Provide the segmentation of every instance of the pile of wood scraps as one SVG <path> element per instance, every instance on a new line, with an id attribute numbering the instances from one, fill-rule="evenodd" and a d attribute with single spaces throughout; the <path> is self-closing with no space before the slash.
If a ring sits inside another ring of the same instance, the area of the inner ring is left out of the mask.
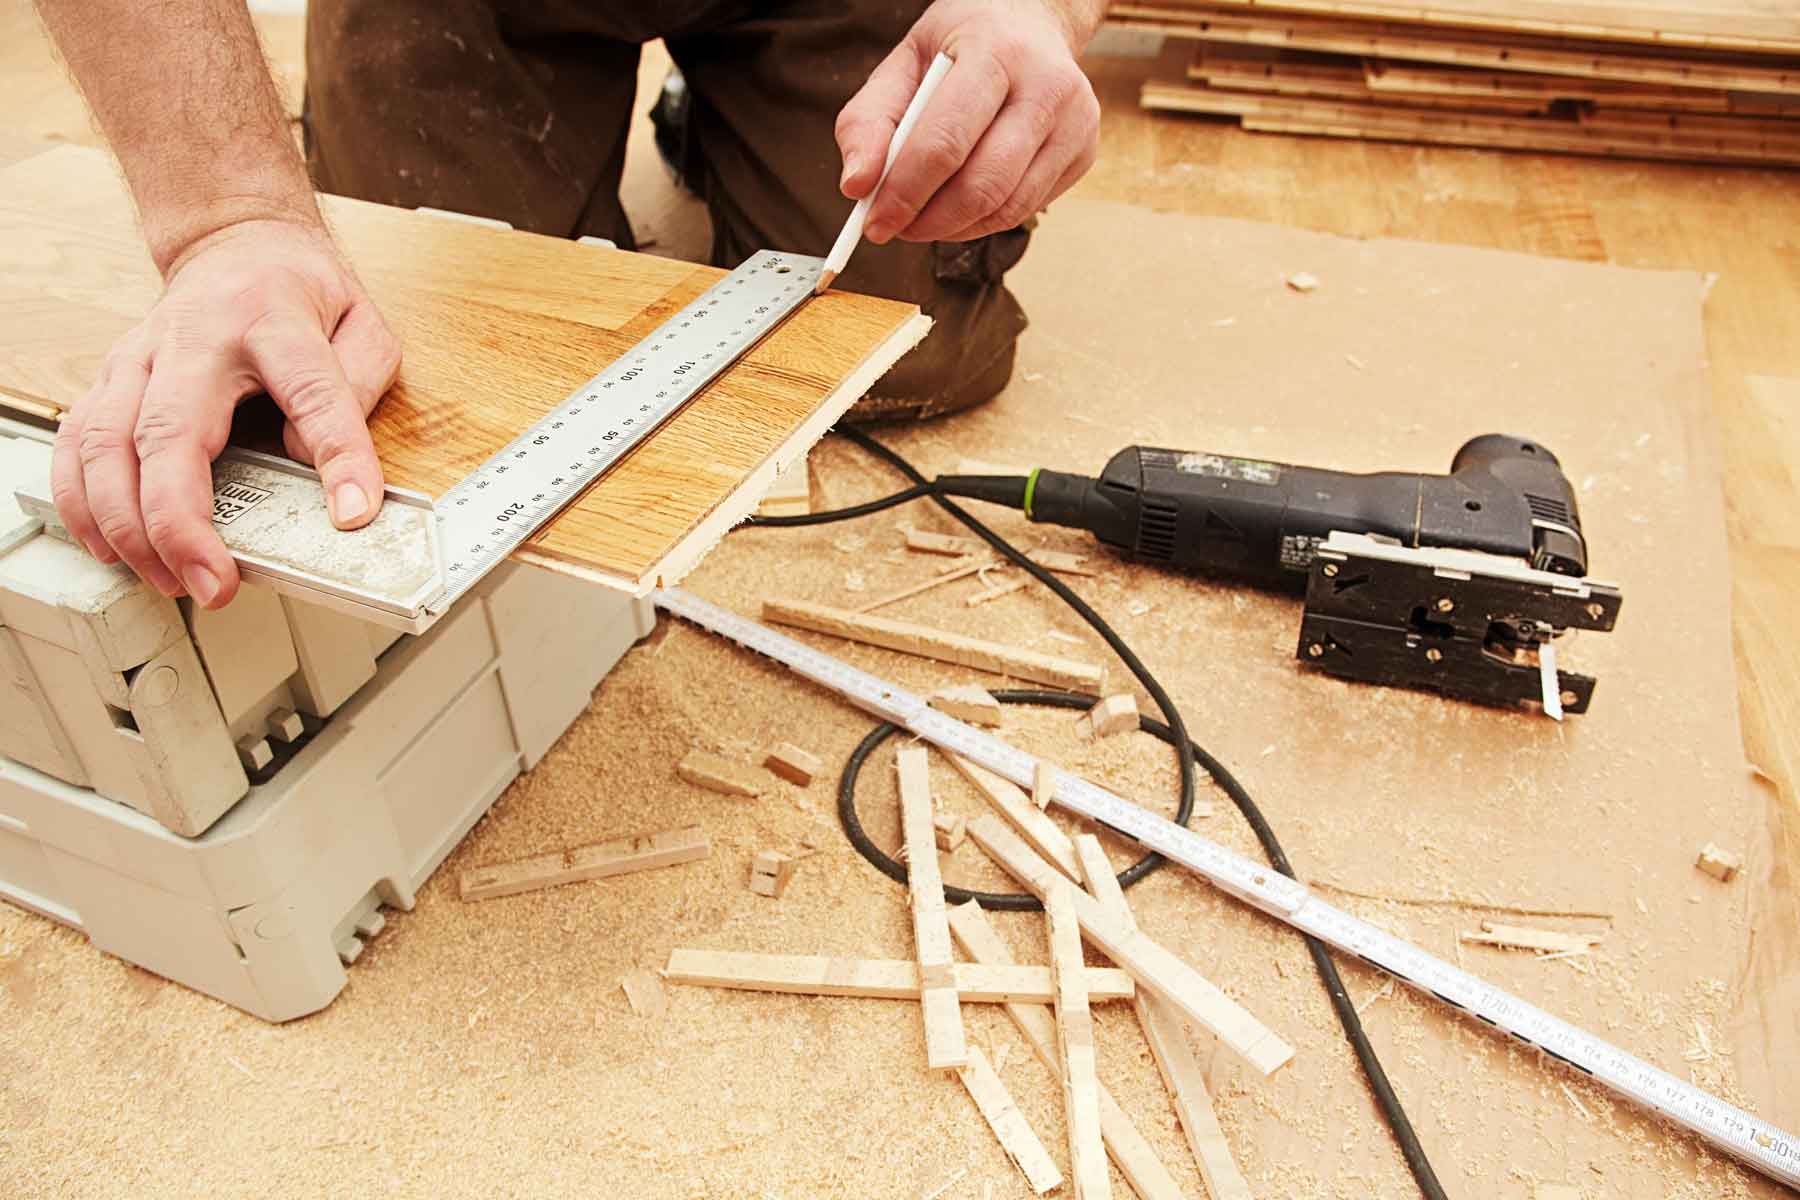
<path id="1" fill-rule="evenodd" d="M 1146 109 L 1236 117 L 1245 130 L 1638 158 L 1800 166 L 1800 17 L 1746 9 L 1729 0 L 1655 0 L 1583 14 L 1581 5 L 1545 9 L 1515 0 L 1460 0 L 1423 10 L 1376 0 L 1286 0 L 1276 8 L 1237 0 L 1163 0 L 1110 5 L 1108 23 L 1195 42 L 1184 80 L 1147 80 L 1140 95 Z"/>
<path id="2" fill-rule="evenodd" d="M 1139 930 L 1105 852 L 1093 834 L 1067 835 L 1019 793 L 1010 805 L 992 785 L 981 789 L 999 812 L 963 822 L 970 840 L 1044 903 L 1047 966 L 1017 965 L 976 902 L 948 907 L 938 858 L 944 821 L 934 807 L 927 748 L 916 743 L 900 747 L 896 762 L 915 949 L 914 961 L 676 948 L 662 974 L 669 981 L 699 986 L 808 995 L 897 999 L 918 1002 L 926 1069 L 955 1075 L 1006 1154 L 1038 1195 L 1062 1185 L 1065 1173 L 1015 1102 L 994 1063 L 964 1034 L 962 1003 L 1001 1003 L 1063 1095 L 1071 1195 L 1091 1199 L 1110 1195 L 1109 1154 L 1139 1196 L 1178 1198 L 1181 1189 L 1132 1120 L 1099 1081 L 1092 1003 L 1129 999 L 1134 1003 L 1146 1043 L 1160 1068 L 1197 1163 L 1215 1197 L 1247 1197 L 1250 1192 L 1220 1130 L 1195 1051 L 1193 1036 L 1210 1034 L 1266 1077 L 1292 1059 L 1293 1047 L 1182 960 Z M 1118 966 L 1088 967 L 1081 949 L 1084 937 Z M 1056 853 L 1044 855 L 1045 825 L 1055 830 Z M 966 774 L 981 769 L 954 762 Z"/>

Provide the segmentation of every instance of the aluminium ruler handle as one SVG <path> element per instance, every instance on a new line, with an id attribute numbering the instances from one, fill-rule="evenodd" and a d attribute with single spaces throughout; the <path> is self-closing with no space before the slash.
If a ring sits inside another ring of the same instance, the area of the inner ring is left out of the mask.
<path id="1" fill-rule="evenodd" d="M 1770 1178 L 1800 1190 L 1800 1139 L 1316 897 L 1302 884 L 1074 775 L 1058 770 L 1053 799 L 1198 872 L 1215 885 L 1301 931 L 1310 934 L 1562 1060 L 1621 1095 L 1677 1123 Z M 775 660 L 876 715 L 1029 788 L 1034 782 L 1038 758 L 929 706 L 926 700 L 791 638 L 676 588 L 651 593 L 656 606 Z"/>

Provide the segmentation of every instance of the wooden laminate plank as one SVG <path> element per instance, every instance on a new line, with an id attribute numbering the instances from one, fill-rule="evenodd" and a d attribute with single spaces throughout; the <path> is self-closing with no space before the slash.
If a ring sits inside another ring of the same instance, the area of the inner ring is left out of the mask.
<path id="1" fill-rule="evenodd" d="M 1203 41 L 1308 50 L 1543 74 L 1565 74 L 1671 86 L 1783 94 L 1800 94 L 1800 70 L 1783 58 L 1660 56 L 1602 44 L 1585 45 L 1558 39 L 1485 38 L 1471 31 L 1450 36 L 1426 26 L 1381 22 L 1350 22 L 1280 11 L 1257 15 L 1229 9 L 1203 9 L 1133 4 L 1112 6 L 1114 24 Z"/>
<path id="2" fill-rule="evenodd" d="M 1230 47 L 1201 46 L 1196 51 L 1186 70 L 1187 79 L 1214 88 L 1315 98 L 1336 98 L 1366 101 L 1376 96 L 1389 105 L 1439 107 L 1447 104 L 1464 108 L 1528 113 L 1543 111 L 1555 97 L 1516 96 L 1498 91 L 1447 96 L 1421 90 L 1376 92 L 1361 60 L 1346 57 L 1329 62 L 1289 61 L 1281 52 L 1265 57 L 1249 57 L 1229 53 Z"/>
<path id="3" fill-rule="evenodd" d="M 461 900 L 484 900 L 558 885 L 684 863 L 705 857 L 710 851 L 710 842 L 701 826 L 687 826 L 650 835 L 638 835 L 506 863 L 472 868 L 463 872 L 458 883 Z"/>
<path id="4" fill-rule="evenodd" d="M 1621 125 L 1592 128 L 1574 119 L 1531 118 L 1478 112 L 1392 109 L 1376 103 L 1366 104 L 1238 92 L 1146 82 L 1142 94 L 1142 104 L 1151 109 L 1239 116 L 1245 129 L 1429 142 L 1685 161 L 1741 162 L 1771 165 L 1800 164 L 1800 140 L 1750 133 L 1734 135 Z"/>
<path id="5" fill-rule="evenodd" d="M 1052 967 L 1056 982 L 1055 1014 L 1066 1117 L 1070 1146 L 1073 1193 L 1077 1200 L 1105 1200 L 1112 1194 L 1100 1126 L 1095 1038 L 1091 1012 L 1082 982 L 1083 968 L 1081 927 L 1075 913 L 1075 886 L 1059 880 L 1048 887 L 1043 897 Z"/>
<path id="6" fill-rule="evenodd" d="M 1182 1013 L 1216 1035 L 1260 1073 L 1270 1075 L 1293 1057 L 1293 1048 L 1185 962 L 1135 928 L 1125 925 L 1089 896 L 1077 890 L 1071 896 L 1078 918 L 1089 939 L 1144 986 L 1164 997 Z M 1067 881 L 994 816 L 983 816 L 969 822 L 969 836 L 1001 866 L 1041 899 L 1049 890 Z"/>
<path id="7" fill-rule="evenodd" d="M 345 253 L 406 349 L 400 378 L 371 416 L 370 428 L 389 483 L 438 495 L 718 278 L 719 270 L 326 196 L 321 204 Z M 755 504 L 760 494 L 929 326 L 912 306 L 832 291 L 809 302 L 637 448 L 519 552 L 521 557 L 636 592 L 674 579 Z M 138 234 L 130 202 L 108 156 L 96 151 L 65 145 L 0 170 L 0 381 L 8 391 L 66 409 L 93 382 L 109 345 L 153 305 L 161 285 Z"/>
<path id="8" fill-rule="evenodd" d="M 1102 1135 L 1107 1152 L 1142 1200 L 1183 1200 L 1182 1190 L 1111 1093 L 1100 1083 L 1098 1091 Z M 972 901 L 950 908 L 949 922 L 954 938 L 965 954 L 980 965 L 997 966 L 1011 964 L 1012 955 L 976 902 Z M 1061 1077 L 1054 1017 L 1047 1004 L 1007 1003 L 1003 1008 L 1042 1064 L 1055 1076 Z"/>
<path id="9" fill-rule="evenodd" d="M 1098 692 L 1104 684 L 1105 671 L 1098 665 L 1054 656 L 908 622 L 867 615 L 825 605 L 777 599 L 764 599 L 763 616 L 767 621 L 925 657 L 1083 692 Z"/>
<path id="10" fill-rule="evenodd" d="M 1369 90 L 1378 95 L 1408 94 L 1427 95 L 1449 100 L 1460 97 L 1507 98 L 1545 102 L 1556 99 L 1597 101 L 1638 108 L 1725 112 L 1730 109 L 1730 93 L 1720 89 L 1662 87 L 1568 75 L 1546 75 L 1364 58 L 1363 67 Z"/>
<path id="11" fill-rule="evenodd" d="M 970 1046 L 968 1066 L 958 1069 L 957 1074 L 997 1138 L 1008 1157 L 1026 1178 L 1034 1193 L 1041 1195 L 1061 1185 L 1064 1178 L 1040 1140 L 1028 1124 L 998 1075 L 978 1048 Z"/>
<path id="12" fill-rule="evenodd" d="M 896 757 L 902 827 L 907 857 L 908 884 L 921 986 L 920 1000 L 924 1023 L 928 1068 L 949 1069 L 967 1065 L 968 1055 L 956 983 L 932 811 L 927 750 L 917 743 L 901 746 Z"/>
<path id="13" fill-rule="evenodd" d="M 679 947 L 672 951 L 663 976 L 674 982 L 728 989 L 839 997 L 917 1000 L 920 995 L 920 970 L 917 961 L 704 950 Z M 959 999 L 971 1002 L 1049 1004 L 1055 987 L 1048 968 L 1028 965 L 951 963 L 951 973 Z M 1137 993 L 1130 975 L 1115 968 L 1087 968 L 1086 984 L 1090 1000 L 1097 1002 L 1129 999 Z"/>
<path id="14" fill-rule="evenodd" d="M 1272 9 L 1349 21 L 1407 22 L 1454 31 L 1500 36 L 1519 35 L 1582 39 L 1711 50 L 1800 54 L 1800 15 L 1781 6 L 1746 0 L 1431 0 L 1427 4 L 1406 0 L 1208 0 L 1204 8 L 1264 12 Z M 1199 6 L 1176 0 L 1162 0 L 1165 11 Z M 1113 9 L 1132 9 L 1135 5 L 1113 5 Z"/>
<path id="15" fill-rule="evenodd" d="M 1204 1080 L 1204 1072 L 1194 1052 L 1192 1041 L 1179 1015 L 1164 1000 L 1142 990 L 1133 997 L 1139 1023 L 1173 1101 L 1182 1128 L 1213 1200 L 1252 1200 L 1250 1188 L 1229 1149 Z M 1122 921 L 1135 928 L 1136 923 L 1123 890 L 1097 837 L 1082 833 L 1074 841 L 1089 893 Z"/>

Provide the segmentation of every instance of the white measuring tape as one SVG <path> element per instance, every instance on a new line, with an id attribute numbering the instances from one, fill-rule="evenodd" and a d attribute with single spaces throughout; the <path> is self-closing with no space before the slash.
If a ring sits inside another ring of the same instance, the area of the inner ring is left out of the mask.
<path id="1" fill-rule="evenodd" d="M 1625 1097 L 1680 1124 L 1751 1167 L 1791 1187 L 1800 1188 L 1800 1139 L 1422 950 L 1316 898 L 1302 884 L 1080 778 L 1058 770 L 1053 800 L 1066 808 L 1100 822 L 1206 877 L 1210 882 L 1279 919 L 1541 1049 Z M 674 588 L 652 593 L 656 606 L 779 662 L 877 716 L 1029 788 L 1034 784 L 1037 758 L 928 706 L 927 701 L 773 630 Z"/>
<path id="2" fill-rule="evenodd" d="M 764 250 L 756 253 L 510 442 L 437 501 L 446 586 L 424 607 L 438 615 L 723 371 L 809 298 L 824 261 L 820 259 Z"/>

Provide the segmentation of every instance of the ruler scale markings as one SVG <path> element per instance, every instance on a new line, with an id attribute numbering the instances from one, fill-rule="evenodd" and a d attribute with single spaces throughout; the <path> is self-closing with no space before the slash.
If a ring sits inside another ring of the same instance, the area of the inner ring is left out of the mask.
<path id="1" fill-rule="evenodd" d="M 764 251 L 758 252 L 682 309 L 457 483 L 438 500 L 446 585 L 424 608 L 437 615 L 552 518 L 810 298 L 823 259 Z"/>
<path id="2" fill-rule="evenodd" d="M 1065 771 L 1058 776 L 1055 800 L 1071 810 L 1101 822 L 1205 876 L 1211 882 L 1300 931 L 1308 933 L 1556 1057 L 1619 1094 L 1675 1122 L 1772 1179 L 1800 1189 L 1800 1139 L 1419 948 L 1317 898 L 1304 885 Z M 791 638 L 676 588 L 651 593 L 656 606 L 775 660 L 870 712 L 1027 787 L 1031 784 L 1036 758 L 926 705 L 925 700 Z"/>

